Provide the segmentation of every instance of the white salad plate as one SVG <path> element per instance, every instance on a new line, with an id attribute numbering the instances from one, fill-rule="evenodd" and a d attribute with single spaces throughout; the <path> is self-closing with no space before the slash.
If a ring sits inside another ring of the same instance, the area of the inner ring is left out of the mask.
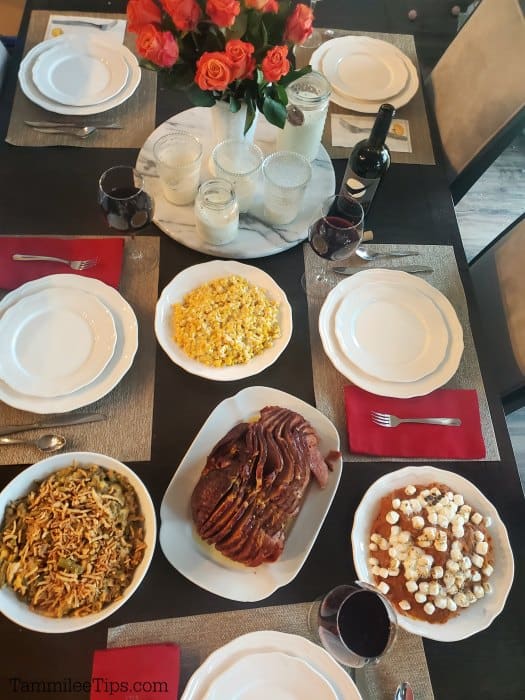
<path id="1" fill-rule="evenodd" d="M 193 523 L 190 503 L 192 495 L 208 456 L 218 441 L 236 424 L 256 417 L 261 409 L 269 405 L 277 405 L 297 412 L 310 422 L 319 437 L 320 454 L 327 455 L 333 451 L 339 451 L 339 435 L 331 422 L 315 408 L 290 394 L 268 387 L 252 386 L 221 402 L 212 412 L 197 435 L 177 469 L 164 495 L 160 509 L 161 523 L 159 539 L 162 551 L 172 566 L 191 581 L 202 588 L 227 599 L 239 601 L 258 601 L 266 598 L 279 588 L 289 583 L 300 571 L 314 543 L 337 490 L 342 470 L 342 458 L 333 460 L 327 486 L 322 490 L 313 479 L 304 499 L 299 513 L 288 534 L 283 552 L 276 562 L 263 564 L 254 568 L 229 560 L 199 538 Z"/>
<path id="2" fill-rule="evenodd" d="M 265 653 L 279 652 L 293 658 L 300 659 L 325 678 L 333 689 L 336 700 L 362 700 L 360 693 L 347 671 L 340 666 L 322 647 L 300 636 L 273 631 L 256 631 L 238 637 L 212 653 L 194 673 L 188 682 L 180 700 L 204 700 L 215 678 L 227 670 L 237 662 L 254 655 Z M 303 700 L 317 700 L 316 696 L 296 694 L 295 698 Z M 272 693 L 265 696 L 270 700 L 278 700 Z"/>
<path id="3" fill-rule="evenodd" d="M 391 44 L 372 44 L 362 37 L 356 36 L 347 36 L 333 44 L 323 55 L 322 64 L 323 71 L 333 88 L 343 95 L 361 100 L 372 101 L 384 101 L 397 94 L 406 86 L 409 76 L 408 69 L 406 64 Z"/>
<path id="4" fill-rule="evenodd" d="M 384 44 L 398 52 L 399 58 L 404 62 L 408 72 L 408 79 L 405 85 L 400 92 L 387 98 L 388 103 L 392 104 L 394 108 L 398 109 L 407 104 L 415 95 L 419 87 L 419 82 L 417 70 L 411 60 L 395 47 L 391 44 L 367 37 L 360 37 L 367 42 L 376 42 L 380 44 Z M 340 93 L 335 89 L 331 92 L 330 101 L 344 108 L 363 113 L 376 114 L 384 100 L 363 100 Z M 334 46 L 335 42 L 339 42 L 347 37 L 342 37 L 328 40 L 313 52 L 310 62 L 313 69 L 324 74 L 323 62 L 326 52 Z"/>
<path id="5" fill-rule="evenodd" d="M 205 700 L 286 700 L 294 700 L 299 697 L 303 700 L 338 700 L 335 692 L 327 679 L 302 659 L 279 652 L 251 653 L 235 662 L 213 680 L 210 689 L 205 696 Z"/>
<path id="6" fill-rule="evenodd" d="M 44 290 L 56 289 L 62 291 L 66 295 L 71 291 L 81 290 L 95 296 L 110 312 L 114 321 L 116 332 L 116 341 L 113 355 L 101 373 L 89 384 L 67 395 L 47 398 L 34 396 L 16 391 L 0 379 L 0 400 L 13 407 L 36 413 L 60 413 L 74 410 L 92 403 L 106 395 L 119 383 L 131 366 L 138 346 L 138 327 L 136 315 L 128 302 L 113 288 L 96 279 L 68 274 L 57 274 L 44 277 L 24 284 L 6 295 L 0 302 L 0 320 L 5 312 L 25 297 Z"/>
<path id="7" fill-rule="evenodd" d="M 443 484 L 464 497 L 464 501 L 482 514 L 491 518 L 492 523 L 489 529 L 494 549 L 494 571 L 490 579 L 492 591 L 477 602 L 442 624 L 435 624 L 410 617 L 397 611 L 398 624 L 410 633 L 441 642 L 452 642 L 464 639 L 487 628 L 503 609 L 512 584 L 514 573 L 514 560 L 506 528 L 494 506 L 473 483 L 453 472 L 440 469 L 430 466 L 409 466 L 383 476 L 373 483 L 364 495 L 355 513 L 351 535 L 354 565 L 359 580 L 374 584 L 373 576 L 368 565 L 370 554 L 368 547 L 372 524 L 377 516 L 381 499 L 397 489 L 409 485 L 428 485 L 438 483 Z"/>
<path id="8" fill-rule="evenodd" d="M 101 113 L 113 108 L 121 104 L 131 97 L 139 85 L 141 78 L 141 70 L 138 61 L 131 51 L 122 45 L 118 45 L 113 41 L 110 47 L 117 52 L 124 60 L 128 69 L 128 76 L 122 89 L 113 96 L 98 104 L 83 106 L 66 105 L 49 98 L 41 92 L 35 84 L 32 75 L 33 67 L 40 56 L 48 50 L 56 46 L 60 42 L 64 43 L 69 40 L 65 37 L 49 39 L 38 44 L 29 51 L 21 63 L 18 75 L 21 89 L 28 99 L 43 108 L 56 114 L 86 116 Z"/>
<path id="9" fill-rule="evenodd" d="M 59 470 L 76 464 L 81 465 L 95 464 L 123 475 L 128 481 L 137 495 L 144 521 L 144 539 L 146 547 L 142 561 L 138 565 L 129 584 L 120 597 L 99 611 L 84 616 L 55 618 L 46 616 L 33 610 L 6 585 L 0 588 L 0 612 L 17 625 L 41 633 L 68 633 L 85 629 L 100 622 L 110 616 L 128 600 L 140 585 L 150 565 L 155 548 L 157 528 L 155 510 L 151 497 L 143 482 L 128 466 L 113 458 L 102 454 L 90 452 L 66 452 L 48 457 L 24 469 L 0 492 L 0 521 L 4 520 L 5 511 L 9 504 L 27 495 L 35 485 Z"/>
<path id="10" fill-rule="evenodd" d="M 174 277 L 162 292 L 156 306 L 155 323 L 155 332 L 159 343 L 171 360 L 190 373 L 216 381 L 230 381 L 242 379 L 259 373 L 275 362 L 288 345 L 292 332 L 292 311 L 284 292 L 267 273 L 255 267 L 234 261 L 217 260 L 188 267 Z M 191 358 L 178 345 L 173 338 L 173 304 L 182 303 L 184 296 L 199 286 L 216 279 L 238 274 L 252 284 L 265 290 L 270 298 L 279 304 L 279 322 L 281 334 L 270 347 L 244 364 L 220 367 L 212 367 Z"/>
<path id="11" fill-rule="evenodd" d="M 370 282 L 344 297 L 340 302 L 335 312 L 334 325 L 336 337 L 344 354 L 362 370 L 373 376 L 386 381 L 413 382 L 433 372 L 445 358 L 449 337 L 448 329 L 442 314 L 428 296 L 418 289 L 406 289 L 399 285 L 376 282 Z"/>
<path id="12" fill-rule="evenodd" d="M 35 62 L 32 71 L 33 83 L 46 97 L 60 103 L 76 107 L 97 105 L 114 96 L 124 88 L 129 72 L 129 67 L 119 49 L 119 45 L 105 43 L 96 37 L 91 37 L 82 40 L 77 37 L 73 40 L 66 41 L 52 47 L 41 54 Z"/>
<path id="13" fill-rule="evenodd" d="M 418 277 L 399 271 L 377 268 L 363 271 L 340 282 L 328 295 L 321 309 L 319 317 L 319 331 L 324 350 L 331 362 L 338 371 L 358 386 L 377 395 L 405 398 L 425 395 L 442 386 L 456 373 L 464 350 L 463 331 L 454 309 L 448 300 L 441 292 Z M 343 299 L 372 282 L 391 284 L 407 291 L 417 290 L 427 296 L 434 304 L 441 314 L 448 330 L 448 340 L 446 352 L 442 362 L 432 372 L 414 381 L 387 381 L 371 375 L 353 362 L 342 349 L 335 333 L 335 319 L 338 308 Z"/>
<path id="14" fill-rule="evenodd" d="M 0 377 L 15 391 L 33 396 L 48 397 L 62 396 L 73 392 L 92 382 L 104 369 L 113 355 L 117 337 L 114 321 L 110 312 L 96 296 L 79 290 L 70 290 L 65 294 L 59 290 L 51 288 L 30 295 L 22 299 L 6 311 L 0 320 L 0 335 L 5 341 L 0 344 Z"/>

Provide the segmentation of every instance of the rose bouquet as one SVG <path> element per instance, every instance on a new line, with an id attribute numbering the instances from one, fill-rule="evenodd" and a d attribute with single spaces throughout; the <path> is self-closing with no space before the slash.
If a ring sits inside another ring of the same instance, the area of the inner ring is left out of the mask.
<path id="1" fill-rule="evenodd" d="M 312 33 L 313 14 L 308 6 L 288 0 L 129 0 L 127 7 L 128 29 L 137 34 L 137 50 L 145 67 L 162 71 L 175 87 L 185 90 L 193 104 L 200 106 L 212 106 L 218 101 L 228 102 L 230 112 L 237 112 L 244 102 L 247 107 L 244 132 L 250 128 L 257 109 L 263 113 L 270 123 L 282 128 L 286 120 L 286 86 L 311 68 L 295 69 L 293 46 L 304 42 Z"/>

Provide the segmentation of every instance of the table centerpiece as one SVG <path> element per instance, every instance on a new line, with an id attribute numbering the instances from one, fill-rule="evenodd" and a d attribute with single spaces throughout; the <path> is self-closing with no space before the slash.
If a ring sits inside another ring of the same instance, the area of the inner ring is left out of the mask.
<path id="1" fill-rule="evenodd" d="M 271 124 L 283 129 L 287 116 L 287 101 L 286 86 L 311 69 L 309 65 L 296 71 L 293 46 L 304 42 L 312 34 L 313 12 L 307 5 L 289 0 L 129 0 L 127 7 L 128 29 L 137 35 L 136 46 L 144 67 L 161 72 L 170 86 L 184 91 L 195 106 L 213 107 L 215 135 L 217 142 L 226 138 L 253 138 L 256 114 L 261 111 Z"/>

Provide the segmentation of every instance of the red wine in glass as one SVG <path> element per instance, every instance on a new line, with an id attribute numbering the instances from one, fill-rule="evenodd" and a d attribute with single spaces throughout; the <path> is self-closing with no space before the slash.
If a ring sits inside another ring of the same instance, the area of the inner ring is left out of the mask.
<path id="1" fill-rule="evenodd" d="M 144 189 L 143 177 L 134 168 L 127 166 L 116 166 L 104 172 L 99 181 L 99 202 L 109 227 L 122 231 L 133 231 L 143 228 L 152 221 L 154 207 L 153 200 Z"/>

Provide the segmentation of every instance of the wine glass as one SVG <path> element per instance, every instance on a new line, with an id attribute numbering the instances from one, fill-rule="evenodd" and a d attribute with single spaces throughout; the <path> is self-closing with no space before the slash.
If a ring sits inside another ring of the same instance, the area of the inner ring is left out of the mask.
<path id="1" fill-rule="evenodd" d="M 308 624 L 310 632 L 319 640 L 324 648 L 342 665 L 357 668 L 372 664 L 377 664 L 391 648 L 397 635 L 397 621 L 395 611 L 385 596 L 373 586 L 364 582 L 357 581 L 351 584 L 339 585 L 313 603 L 308 614 Z"/>
<path id="2" fill-rule="evenodd" d="M 352 256 L 362 240 L 364 224 L 364 213 L 361 204 L 356 200 L 346 195 L 336 195 L 328 198 L 321 204 L 321 216 L 310 225 L 308 235 L 308 241 L 313 251 L 321 258 L 334 261 L 340 261 L 345 260 Z M 330 268 L 323 266 L 316 269 L 307 287 L 305 278 L 303 274 L 303 287 L 309 296 L 324 297 L 332 284 L 329 276 Z"/>
<path id="3" fill-rule="evenodd" d="M 149 269 L 158 263 L 158 257 L 153 253 L 144 252 L 136 244 L 134 232 L 147 226 L 152 220 L 154 209 L 154 203 L 152 198 L 146 191 L 143 176 L 130 166 L 117 165 L 107 170 L 99 178 L 98 201 L 109 227 L 122 231 L 132 231 L 131 239 L 125 247 L 127 259 L 134 263 L 139 263 Z"/>

